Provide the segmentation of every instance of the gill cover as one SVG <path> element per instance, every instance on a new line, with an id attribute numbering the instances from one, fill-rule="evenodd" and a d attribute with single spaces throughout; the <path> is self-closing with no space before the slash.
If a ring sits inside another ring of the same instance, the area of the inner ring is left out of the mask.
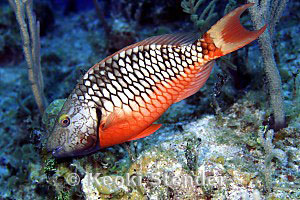
<path id="1" fill-rule="evenodd" d="M 60 157 L 75 156 L 84 155 L 92 152 L 98 150 L 98 136 L 97 131 L 98 121 L 98 117 L 101 117 L 101 113 L 97 113 L 96 108 L 92 106 L 88 106 L 88 104 L 78 99 L 77 95 L 70 95 L 70 96 L 64 105 L 58 116 L 53 129 L 48 139 L 47 144 L 47 150 L 52 152 L 55 157 Z"/>

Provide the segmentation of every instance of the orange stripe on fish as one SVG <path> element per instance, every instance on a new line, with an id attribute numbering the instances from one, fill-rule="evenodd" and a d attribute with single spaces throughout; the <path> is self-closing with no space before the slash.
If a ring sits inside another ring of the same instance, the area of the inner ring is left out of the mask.
<path id="1" fill-rule="evenodd" d="M 199 39 L 198 34 L 170 34 L 152 37 L 127 47 L 106 58 L 92 67 L 79 82 L 62 109 L 60 119 L 69 119 L 69 126 L 64 126 L 58 121 L 48 141 L 48 149 L 53 151 L 53 155 L 60 157 L 66 156 L 83 155 L 99 149 L 142 138 L 150 135 L 160 128 L 161 124 L 153 124 L 172 104 L 182 100 L 194 94 L 204 85 L 210 74 L 216 58 L 225 55 L 242 47 L 254 40 L 265 30 L 266 26 L 256 31 L 247 31 L 240 23 L 240 16 L 242 12 L 254 4 L 246 4 L 232 11 L 220 20 L 206 33 Z"/>

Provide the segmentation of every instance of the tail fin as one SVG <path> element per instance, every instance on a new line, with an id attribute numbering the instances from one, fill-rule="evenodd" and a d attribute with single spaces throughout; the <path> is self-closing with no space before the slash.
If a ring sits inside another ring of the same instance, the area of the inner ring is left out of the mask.
<path id="1" fill-rule="evenodd" d="M 240 20 L 240 15 L 248 8 L 254 5 L 253 3 L 249 3 L 239 7 L 234 10 L 219 20 L 216 24 L 212 26 L 208 32 L 204 34 L 203 39 L 208 42 L 212 42 L 216 46 L 219 51 L 217 55 L 214 55 L 218 57 L 227 54 L 236 50 L 248 44 L 259 37 L 266 29 L 267 25 L 258 30 L 254 31 L 248 31 L 241 25 Z"/>

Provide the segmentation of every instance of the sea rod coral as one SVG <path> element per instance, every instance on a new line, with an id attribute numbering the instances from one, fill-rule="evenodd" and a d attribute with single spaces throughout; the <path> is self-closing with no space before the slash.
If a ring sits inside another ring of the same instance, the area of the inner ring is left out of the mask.
<path id="1" fill-rule="evenodd" d="M 255 6 L 250 10 L 251 18 L 254 23 L 254 28 L 262 27 L 264 23 L 268 24 L 267 32 L 266 30 L 258 39 L 262 53 L 264 70 L 266 74 L 268 80 L 268 84 L 270 96 L 270 103 L 273 110 L 274 116 L 274 131 L 278 130 L 286 126 L 285 121 L 285 116 L 283 100 L 282 93 L 282 84 L 280 75 L 275 61 L 273 48 L 272 47 L 272 43 L 275 26 L 278 22 L 286 5 L 289 0 L 278 0 L 272 1 L 268 0 L 264 0 L 259 3 L 258 0 L 248 0 L 249 3 L 255 3 Z"/>
<path id="2" fill-rule="evenodd" d="M 40 27 L 39 23 L 36 19 L 34 14 L 32 10 L 32 0 L 8 0 L 15 13 L 17 21 L 19 25 L 22 38 L 23 42 L 23 49 L 25 57 L 28 67 L 28 76 L 34 96 L 36 102 L 41 113 L 43 113 L 47 105 L 47 101 L 44 92 L 44 86 L 40 60 L 40 36 L 39 38 Z M 25 21 L 27 17 L 27 22 Z"/>

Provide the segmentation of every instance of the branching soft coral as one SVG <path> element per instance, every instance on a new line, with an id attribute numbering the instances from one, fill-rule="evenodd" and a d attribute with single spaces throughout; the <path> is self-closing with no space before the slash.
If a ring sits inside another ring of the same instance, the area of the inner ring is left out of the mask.
<path id="1" fill-rule="evenodd" d="M 190 17 L 192 22 L 193 22 L 197 29 L 199 29 L 201 33 L 201 36 L 204 32 L 208 31 L 207 30 L 212 24 L 213 19 L 217 16 L 217 13 L 214 12 L 216 3 L 217 0 L 212 0 L 203 11 L 199 16 L 197 13 L 198 9 L 201 4 L 205 2 L 205 0 L 198 0 L 196 3 L 195 0 L 183 0 L 181 3 L 181 5 L 183 9 L 183 11 L 191 15 Z"/>
<path id="2" fill-rule="evenodd" d="M 8 0 L 15 13 L 17 21 L 19 25 L 22 38 L 23 42 L 23 48 L 24 54 L 28 67 L 28 76 L 34 96 L 36 102 L 41 113 L 43 113 L 47 105 L 47 101 L 43 91 L 44 87 L 43 78 L 41 69 L 40 54 L 40 27 L 39 23 L 36 19 L 34 14 L 32 10 L 32 0 Z"/>
<path id="3" fill-rule="evenodd" d="M 260 36 L 258 40 L 263 58 L 263 64 L 265 73 L 267 77 L 270 96 L 270 103 L 273 110 L 274 116 L 274 131 L 278 130 L 286 126 L 285 121 L 285 114 L 282 93 L 282 84 L 280 75 L 275 61 L 273 48 L 272 47 L 272 37 L 274 32 L 275 26 L 279 20 L 286 5 L 289 0 L 277 0 L 273 1 L 267 0 L 263 0 L 259 2 L 258 0 L 248 0 L 249 3 L 256 3 L 250 10 L 251 18 L 254 23 L 254 27 L 257 29 L 261 27 L 266 23 L 268 24 L 267 30 Z"/>

